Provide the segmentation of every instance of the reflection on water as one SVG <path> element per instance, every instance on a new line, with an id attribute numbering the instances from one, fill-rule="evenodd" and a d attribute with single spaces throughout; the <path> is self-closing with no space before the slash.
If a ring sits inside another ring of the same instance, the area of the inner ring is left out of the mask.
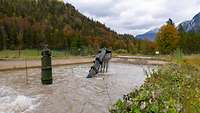
<path id="1" fill-rule="evenodd" d="M 0 94 L 0 113 L 22 113 L 20 112 L 29 113 L 47 113 L 108 113 L 108 107 L 112 104 L 118 99 L 129 92 L 134 88 L 139 87 L 144 81 L 145 77 L 145 73 L 143 68 L 147 69 L 148 67 L 144 66 L 140 66 L 128 64 L 115 63 L 111 63 L 109 72 L 105 74 L 99 74 L 96 78 L 86 79 L 90 65 L 88 64 L 83 65 L 65 66 L 53 68 L 54 85 L 46 86 L 41 85 L 40 77 L 41 73 L 40 69 L 28 69 L 28 85 L 26 82 L 25 70 L 8 72 L 0 72 L 0 92 L 5 92 Z M 16 109 L 8 109 L 12 107 Z"/>

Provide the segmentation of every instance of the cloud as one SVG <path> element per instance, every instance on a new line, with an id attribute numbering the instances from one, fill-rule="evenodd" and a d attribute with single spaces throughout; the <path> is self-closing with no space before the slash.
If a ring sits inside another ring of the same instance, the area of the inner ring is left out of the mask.
<path id="1" fill-rule="evenodd" d="M 183 21 L 191 19 L 192 17 L 200 11 L 199 6 L 200 8 L 200 1 L 198 0 L 68 0 L 66 1 L 72 4 L 82 13 L 89 17 L 99 21 L 105 24 L 112 29 L 120 33 L 129 33 L 135 35 L 145 32 L 152 28 L 159 27 L 165 23 L 168 19 L 168 18 L 172 18 L 177 24 Z"/>

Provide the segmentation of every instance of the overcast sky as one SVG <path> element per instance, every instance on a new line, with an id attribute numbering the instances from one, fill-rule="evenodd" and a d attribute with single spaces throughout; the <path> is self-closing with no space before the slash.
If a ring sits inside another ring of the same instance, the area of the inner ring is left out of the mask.
<path id="1" fill-rule="evenodd" d="M 200 12 L 200 0 L 65 0 L 65 2 L 68 2 L 75 6 L 80 12 L 89 17 L 99 21 L 105 24 L 112 29 L 118 32 L 119 33 L 127 33 L 135 35 L 143 33 L 149 30 L 154 28 L 159 27 L 163 24 L 170 18 L 177 24 L 183 21 L 193 19 L 191 18 L 199 12 Z"/>

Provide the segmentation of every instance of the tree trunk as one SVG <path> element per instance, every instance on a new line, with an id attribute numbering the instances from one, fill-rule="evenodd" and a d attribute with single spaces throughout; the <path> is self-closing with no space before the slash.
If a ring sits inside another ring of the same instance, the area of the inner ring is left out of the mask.
<path id="1" fill-rule="evenodd" d="M 18 55 L 20 58 L 21 54 L 21 48 L 19 48 L 18 51 Z"/>

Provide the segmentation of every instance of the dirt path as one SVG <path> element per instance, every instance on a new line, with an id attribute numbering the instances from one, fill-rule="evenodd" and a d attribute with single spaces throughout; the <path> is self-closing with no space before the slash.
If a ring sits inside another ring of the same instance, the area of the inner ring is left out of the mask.
<path id="1" fill-rule="evenodd" d="M 22 60 L 3 60 L 1 61 L 0 62 L 0 71 L 14 70 L 17 69 L 25 69 L 26 67 L 26 61 L 27 63 L 27 67 L 30 68 L 37 68 L 41 67 L 41 60 L 26 60 L 28 61 Z M 81 64 L 90 63 L 94 60 L 91 58 L 69 58 L 67 59 L 53 59 L 52 61 L 52 65 L 55 66 L 69 65 L 76 64 Z"/>
<path id="2" fill-rule="evenodd" d="M 131 64 L 142 65 L 165 65 L 171 63 L 168 61 L 164 61 L 166 60 L 159 59 L 155 57 L 138 56 L 117 56 L 117 58 L 116 56 L 114 60 L 113 58 L 113 62 L 127 63 Z"/>
<path id="3" fill-rule="evenodd" d="M 0 60 L 0 71 L 16 70 L 21 69 L 26 69 L 26 62 L 27 64 L 27 68 L 40 68 L 41 66 L 41 60 L 26 60 L 28 61 L 22 60 Z M 132 56 L 130 56 L 120 57 L 122 56 L 118 57 L 112 58 L 112 62 L 128 63 L 132 64 L 141 65 L 164 65 L 170 63 L 168 62 L 155 59 L 152 56 L 151 58 L 145 57 L 140 57 L 140 58 Z M 93 58 L 79 57 L 75 57 L 75 58 L 57 59 L 53 59 L 52 61 L 52 65 L 55 66 L 69 65 L 78 64 L 93 63 L 91 62 L 95 59 Z"/>

